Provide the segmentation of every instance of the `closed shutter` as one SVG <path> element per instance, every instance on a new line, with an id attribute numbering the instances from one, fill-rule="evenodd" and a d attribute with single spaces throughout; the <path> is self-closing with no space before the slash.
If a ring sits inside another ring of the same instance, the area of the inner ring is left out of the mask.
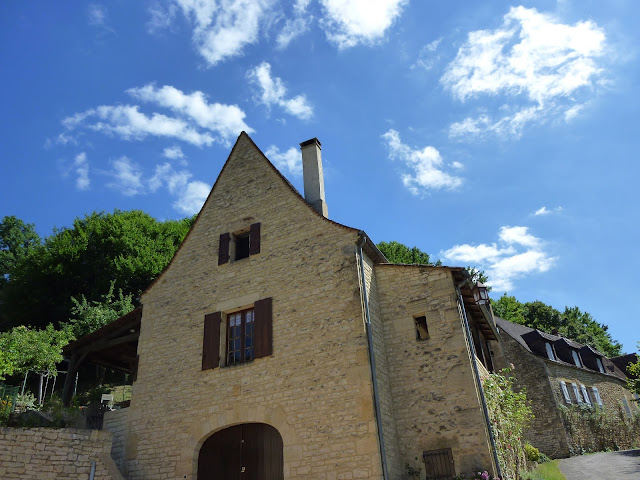
<path id="1" fill-rule="evenodd" d="M 560 383 L 563 395 L 566 402 L 566 403 L 570 404 L 572 403 L 571 400 L 566 384 L 564 381 L 560 381 Z"/>
<path id="2" fill-rule="evenodd" d="M 221 320 L 221 312 L 216 312 L 214 313 L 205 315 L 204 328 L 203 349 L 202 366 L 202 370 L 217 368 L 219 365 L 220 328 Z"/>
<path id="3" fill-rule="evenodd" d="M 573 390 L 578 404 L 582 404 L 583 402 L 581 397 L 579 391 L 577 384 L 573 383 L 572 384 Z"/>
<path id="4" fill-rule="evenodd" d="M 586 386 L 582 385 L 580 385 L 581 390 L 583 394 L 584 401 L 590 406 L 592 406 L 592 403 L 587 390 Z"/>
<path id="5" fill-rule="evenodd" d="M 261 223 L 255 223 L 250 226 L 250 248 L 249 255 L 254 255 L 260 253 L 260 229 Z"/>
<path id="6" fill-rule="evenodd" d="M 230 235 L 229 233 L 225 233 L 220 235 L 219 248 L 219 260 L 218 264 L 221 265 L 227 263 L 229 260 L 229 255 Z"/>
<path id="7" fill-rule="evenodd" d="M 256 358 L 258 358 L 272 355 L 272 298 L 266 298 L 261 300 L 256 301 L 254 305 L 255 318 L 254 353 Z"/>

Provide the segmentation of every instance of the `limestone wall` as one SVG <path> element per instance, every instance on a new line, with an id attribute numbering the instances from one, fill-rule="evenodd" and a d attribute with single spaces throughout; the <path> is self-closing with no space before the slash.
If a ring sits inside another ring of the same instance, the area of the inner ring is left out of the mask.
<path id="1" fill-rule="evenodd" d="M 520 388 L 525 388 L 528 400 L 530 400 L 534 416 L 532 423 L 525 433 L 526 440 L 545 454 L 552 458 L 563 458 L 569 456 L 569 443 L 556 402 L 553 388 L 549 379 L 549 371 L 543 359 L 533 355 L 506 333 L 502 333 L 501 336 L 506 359 L 513 364 L 514 368 L 511 374 L 516 377 L 516 385 Z"/>
<path id="2" fill-rule="evenodd" d="M 71 429 L 52 429 L 44 428 L 24 429 L 0 428 L 0 479 L 43 480 L 88 480 L 92 461 L 96 462 L 95 480 L 122 480 L 109 455 L 111 448 L 111 434 L 107 432 Z"/>
<path id="3" fill-rule="evenodd" d="M 358 232 L 323 219 L 296 195 L 261 156 L 246 137 L 241 137 L 188 237 L 166 271 L 142 297 L 144 306 L 138 352 L 141 360 L 129 410 L 126 452 L 128 479 L 196 479 L 198 449 L 213 432 L 238 423 L 259 422 L 274 426 L 283 437 L 285 479 L 381 478 L 381 468 L 371 390 L 355 250 Z M 271 296 L 273 303 L 273 355 L 240 365 L 201 371 L 204 315 L 249 306 L 256 301 Z M 234 232 L 257 222 L 261 222 L 261 253 L 218 266 L 219 234 Z"/>
<path id="4" fill-rule="evenodd" d="M 492 458 L 489 439 L 459 312 L 453 280 L 450 271 L 445 268 L 415 266 L 375 265 L 375 272 L 384 326 L 385 346 L 388 358 L 389 374 L 401 465 L 409 464 L 415 469 L 420 468 L 424 476 L 423 451 L 451 448 L 457 473 L 468 473 L 478 468 L 492 469 Z M 414 317 L 426 315 L 429 336 L 427 340 L 416 340 Z"/>
<path id="5" fill-rule="evenodd" d="M 111 456 L 119 471 L 126 475 L 126 450 L 125 452 L 127 430 L 128 408 L 105 412 L 103 422 L 103 430 L 112 433 L 112 439 Z"/>

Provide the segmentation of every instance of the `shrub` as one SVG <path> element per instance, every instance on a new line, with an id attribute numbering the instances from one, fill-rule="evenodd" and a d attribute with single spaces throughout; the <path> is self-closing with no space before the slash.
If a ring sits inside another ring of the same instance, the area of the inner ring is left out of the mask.
<path id="1" fill-rule="evenodd" d="M 530 461 L 536 462 L 540 461 L 541 456 L 539 450 L 528 443 L 525 443 L 524 448 L 527 460 Z"/>

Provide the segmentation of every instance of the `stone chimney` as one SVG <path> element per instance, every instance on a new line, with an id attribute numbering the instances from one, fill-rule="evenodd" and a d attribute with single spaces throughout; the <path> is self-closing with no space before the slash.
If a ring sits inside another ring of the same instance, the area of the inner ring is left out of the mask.
<path id="1" fill-rule="evenodd" d="M 328 209 L 325 200 L 324 181 L 321 154 L 321 144 L 317 138 L 313 138 L 300 144 L 302 155 L 305 200 L 317 211 L 328 219 Z"/>

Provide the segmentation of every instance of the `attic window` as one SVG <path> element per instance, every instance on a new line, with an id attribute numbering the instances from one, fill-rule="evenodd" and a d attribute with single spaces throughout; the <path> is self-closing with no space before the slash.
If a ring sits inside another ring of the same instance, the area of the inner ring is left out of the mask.
<path id="1" fill-rule="evenodd" d="M 416 333 L 416 340 L 425 340 L 429 338 L 429 334 L 427 325 L 426 316 L 421 316 L 417 317 L 414 317 L 414 321 Z"/>
<path id="2" fill-rule="evenodd" d="M 572 350 L 572 356 L 574 363 L 577 367 L 582 367 L 582 363 L 578 354 L 575 350 Z"/>
<path id="3" fill-rule="evenodd" d="M 552 345 L 548 342 L 545 342 L 545 346 L 547 355 L 549 359 L 555 361 L 556 359 L 556 357 L 554 353 Z"/>
<path id="4" fill-rule="evenodd" d="M 245 259 L 249 257 L 250 243 L 250 237 L 249 232 L 234 235 L 235 245 L 235 260 Z"/>
<path id="5" fill-rule="evenodd" d="M 602 361 L 600 358 L 596 357 L 596 362 L 598 369 L 600 372 L 601 373 L 605 373 L 605 372 Z"/>

